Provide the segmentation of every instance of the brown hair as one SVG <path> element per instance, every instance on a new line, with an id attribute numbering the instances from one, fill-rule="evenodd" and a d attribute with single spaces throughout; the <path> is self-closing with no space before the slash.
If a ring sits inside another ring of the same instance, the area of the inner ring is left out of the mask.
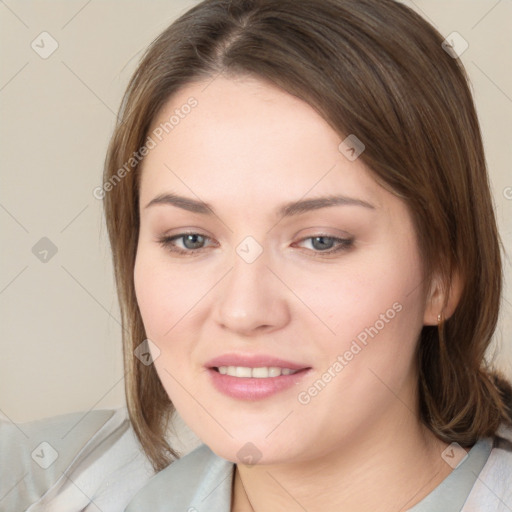
<path id="1" fill-rule="evenodd" d="M 181 16 L 149 46 L 128 86 L 106 158 L 104 181 L 112 184 L 116 174 L 144 144 L 153 118 L 174 93 L 193 81 L 212 79 L 221 73 L 230 76 L 251 75 L 270 82 L 310 104 L 341 137 L 354 133 L 367 147 L 360 157 L 378 181 L 406 201 L 414 222 L 425 267 L 425 283 L 437 272 L 448 289 L 456 269 L 464 285 L 455 313 L 438 327 L 424 325 L 418 345 L 420 419 L 442 440 L 470 447 L 479 437 L 494 435 L 501 422 L 512 424 L 512 389 L 504 377 L 491 370 L 483 357 L 496 327 L 502 286 L 500 243 L 492 205 L 480 130 L 466 74 L 460 60 L 451 56 L 442 47 L 443 37 L 413 10 L 392 0 L 205 0 Z M 115 276 L 122 315 L 127 404 L 134 429 L 155 470 L 161 470 L 177 457 L 164 438 L 173 407 L 152 365 L 145 366 L 134 355 L 134 349 L 146 338 L 134 291 L 133 272 L 139 231 L 138 190 L 140 164 L 136 165 L 104 193 L 104 207 L 113 256 Z"/>

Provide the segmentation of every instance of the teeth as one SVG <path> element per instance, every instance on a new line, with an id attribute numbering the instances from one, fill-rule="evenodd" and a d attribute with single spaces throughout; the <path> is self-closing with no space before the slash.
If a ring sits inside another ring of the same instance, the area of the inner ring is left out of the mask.
<path id="1" fill-rule="evenodd" d="M 228 366 L 217 367 L 220 374 L 244 378 L 262 378 L 277 377 L 283 375 L 290 375 L 295 373 L 299 370 L 294 370 L 286 368 L 274 367 L 260 367 L 256 368 Z"/>
<path id="2" fill-rule="evenodd" d="M 269 377 L 269 368 L 265 367 L 262 367 L 258 368 L 253 368 L 252 370 L 252 374 L 251 376 L 255 378 L 265 378 Z"/>
<path id="3" fill-rule="evenodd" d="M 252 372 L 251 368 L 243 367 L 228 367 L 228 375 L 233 375 L 233 371 L 236 377 L 251 377 Z"/>

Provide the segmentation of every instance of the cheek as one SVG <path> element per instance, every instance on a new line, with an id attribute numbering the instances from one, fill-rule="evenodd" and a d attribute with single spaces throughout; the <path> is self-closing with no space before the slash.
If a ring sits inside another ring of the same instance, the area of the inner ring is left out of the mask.
<path id="1" fill-rule="evenodd" d="M 146 335 L 151 341 L 150 349 L 157 373 L 167 393 L 173 402 L 179 401 L 180 393 L 180 388 L 176 386 L 176 366 L 181 367 L 187 354 L 186 345 L 186 339 L 180 335 L 180 329 L 187 323 L 179 320 L 186 314 L 188 300 L 184 295 L 187 289 L 179 279 L 180 275 L 173 275 L 162 260 L 161 256 L 149 248 L 142 245 L 138 250 L 134 270 L 134 285 L 137 302 L 142 319 Z M 176 343 L 178 336 L 184 343 Z"/>
<path id="2" fill-rule="evenodd" d="M 314 276 L 309 273 L 296 273 L 293 283 L 298 296 L 303 297 L 311 310 L 316 316 L 320 334 L 325 334 L 329 346 L 336 344 L 336 349 L 359 336 L 362 341 L 377 330 L 380 338 L 385 338 L 399 327 L 409 330 L 421 323 L 422 305 L 420 298 L 416 292 L 421 281 L 421 275 L 419 263 L 414 253 L 397 254 L 397 251 L 387 249 L 377 253 L 373 252 L 367 258 L 358 255 L 333 269 Z"/>
<path id="3" fill-rule="evenodd" d="M 185 272 L 179 272 L 171 269 L 162 254 L 161 250 L 156 251 L 142 244 L 138 251 L 134 269 L 134 284 L 137 302 L 145 328 L 147 336 L 157 341 L 171 335 L 172 330 L 174 327 L 198 299 L 199 289 Z"/>
<path id="4" fill-rule="evenodd" d="M 197 351 L 199 326 L 204 324 L 207 312 L 205 308 L 207 292 L 213 287 L 215 275 L 205 275 L 193 265 L 185 264 L 181 266 L 169 264 L 168 257 L 165 252 L 146 243 L 141 243 L 138 249 L 134 270 L 134 285 L 137 302 L 147 338 L 151 340 L 155 349 L 151 350 L 155 368 L 165 389 L 175 406 L 183 410 L 190 408 L 190 393 L 195 394 L 200 391 L 191 375 L 202 370 L 194 355 Z"/>
<path id="5" fill-rule="evenodd" d="M 297 295 L 309 297 L 308 305 L 323 321 L 325 325 L 317 324 L 325 336 L 316 335 L 322 363 L 319 370 L 336 374 L 335 383 L 330 390 L 340 393 L 349 401 L 357 402 L 358 397 L 386 393 L 384 382 L 394 389 L 399 389 L 409 376 L 417 341 L 422 325 L 424 303 L 421 294 L 421 265 L 419 255 L 410 241 L 406 240 L 401 244 L 382 246 L 381 250 L 368 251 L 368 258 L 358 255 L 351 259 L 347 258 L 343 270 L 335 269 L 330 275 L 318 276 L 313 293 L 306 292 L 312 283 L 309 275 L 295 280 L 296 286 L 301 288 Z"/>
<path id="6" fill-rule="evenodd" d="M 158 339 L 163 328 L 163 318 L 162 311 L 172 305 L 166 303 L 172 296 L 168 293 L 166 301 L 166 295 L 164 291 L 162 275 L 158 268 L 150 264 L 149 260 L 146 256 L 145 251 L 139 249 L 137 255 L 134 270 L 134 283 L 136 298 L 147 336 L 153 340 Z"/>

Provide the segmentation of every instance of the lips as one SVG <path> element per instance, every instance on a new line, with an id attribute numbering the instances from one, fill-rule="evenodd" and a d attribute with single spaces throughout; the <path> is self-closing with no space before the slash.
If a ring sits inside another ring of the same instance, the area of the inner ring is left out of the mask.
<path id="1" fill-rule="evenodd" d="M 311 368 L 310 366 L 278 358 L 268 355 L 249 354 L 245 355 L 235 354 L 225 354 L 209 360 L 205 365 L 208 368 L 230 367 L 228 366 L 239 367 L 257 368 L 264 367 L 270 367 L 287 368 L 291 370 L 299 370 Z"/>
<path id="2" fill-rule="evenodd" d="M 213 359 L 204 364 L 207 368 L 210 381 L 219 392 L 231 398 L 248 401 L 259 400 L 270 397 L 295 386 L 299 384 L 310 371 L 311 367 L 296 362 L 265 355 L 247 355 L 227 354 Z M 265 369 L 269 370 L 266 376 L 260 375 L 255 378 L 255 368 L 259 373 Z"/>

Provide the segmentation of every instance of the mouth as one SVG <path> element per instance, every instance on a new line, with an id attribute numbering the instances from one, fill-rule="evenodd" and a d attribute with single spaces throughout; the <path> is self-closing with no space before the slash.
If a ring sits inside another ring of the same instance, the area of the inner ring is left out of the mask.
<path id="1" fill-rule="evenodd" d="M 305 377 L 312 371 L 312 367 L 302 367 L 289 362 L 278 367 L 274 359 L 273 366 L 266 366 L 261 363 L 249 366 L 239 366 L 223 364 L 215 366 L 206 366 L 210 382 L 216 390 L 223 395 L 235 400 L 252 401 L 261 400 L 280 395 L 289 400 L 289 395 L 281 395 L 284 391 L 289 390 L 301 384 Z"/>

